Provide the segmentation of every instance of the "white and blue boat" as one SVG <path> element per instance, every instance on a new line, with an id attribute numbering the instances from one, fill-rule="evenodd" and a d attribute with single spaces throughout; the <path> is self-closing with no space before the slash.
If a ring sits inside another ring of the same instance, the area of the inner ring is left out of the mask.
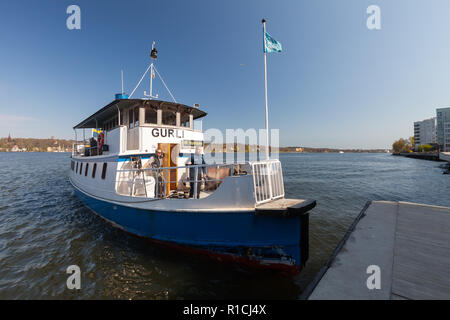
<path id="1" fill-rule="evenodd" d="M 92 140 L 88 143 L 84 138 L 74 144 L 69 179 L 76 193 L 86 206 L 113 225 L 125 231 L 175 248 L 209 255 L 223 261 L 232 261 L 251 266 L 275 269 L 292 274 L 298 273 L 308 260 L 308 232 L 309 212 L 316 204 L 315 200 L 285 199 L 282 171 L 280 160 L 268 160 L 238 163 L 208 164 L 191 162 L 196 152 L 200 152 L 205 143 L 202 129 L 195 127 L 193 123 L 208 115 L 196 105 L 192 107 L 175 102 L 159 100 L 151 94 L 142 99 L 134 99 L 122 93 L 117 95 L 113 101 L 82 121 L 74 127 L 75 131 L 82 129 L 103 131 L 96 143 Z M 164 154 L 160 168 L 149 165 L 159 148 Z M 155 68 L 152 61 L 150 68 L 151 79 Z"/>

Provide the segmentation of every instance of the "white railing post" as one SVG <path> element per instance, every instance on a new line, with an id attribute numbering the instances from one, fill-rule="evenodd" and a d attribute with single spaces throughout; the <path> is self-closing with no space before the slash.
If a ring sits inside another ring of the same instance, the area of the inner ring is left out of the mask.
<path id="1" fill-rule="evenodd" d="M 198 166 L 196 166 L 194 170 L 194 191 L 193 198 L 196 199 L 197 199 L 197 187 L 198 189 L 197 185 L 198 171 Z"/>

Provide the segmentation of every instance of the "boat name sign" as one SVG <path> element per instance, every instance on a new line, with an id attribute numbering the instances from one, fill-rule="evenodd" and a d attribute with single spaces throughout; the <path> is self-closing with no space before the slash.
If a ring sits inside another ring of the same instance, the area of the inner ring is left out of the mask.
<path id="1" fill-rule="evenodd" d="M 184 130 L 171 129 L 163 128 L 155 128 L 153 129 L 152 130 L 152 136 L 155 137 L 167 137 L 184 138 Z"/>

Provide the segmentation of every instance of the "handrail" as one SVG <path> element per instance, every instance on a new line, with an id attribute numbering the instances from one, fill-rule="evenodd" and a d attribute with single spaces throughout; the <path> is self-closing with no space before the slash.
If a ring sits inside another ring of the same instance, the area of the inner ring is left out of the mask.
<path id="1" fill-rule="evenodd" d="M 163 198 L 175 196 L 182 196 L 186 197 L 185 192 L 189 191 L 189 198 L 199 199 L 201 185 L 205 182 L 205 191 L 209 191 L 214 192 L 228 176 L 253 175 L 253 192 L 256 205 L 284 197 L 284 186 L 281 163 L 276 159 L 269 160 L 246 162 L 238 162 L 218 164 L 200 164 L 153 168 L 139 168 L 141 162 L 126 162 L 125 165 L 131 164 L 134 167 L 128 168 L 116 168 L 116 176 L 113 180 L 116 192 L 122 195 L 150 198 Z M 219 169 L 229 169 L 224 171 Z M 202 169 L 202 174 L 198 171 Z M 171 192 L 167 192 L 168 187 Z M 177 184 L 174 188 L 171 186 Z M 179 170 L 181 170 L 181 177 Z M 174 177 L 174 170 L 176 173 Z"/>
<path id="2" fill-rule="evenodd" d="M 282 169 L 281 164 L 279 160 L 274 159 L 272 160 L 267 160 L 251 162 L 254 185 L 254 195 L 256 203 L 259 204 L 267 202 L 284 197 L 284 185 L 282 173 Z"/>
<path id="3" fill-rule="evenodd" d="M 208 191 L 215 191 L 226 177 L 245 174 L 250 174 L 249 170 L 245 171 L 241 169 L 241 165 L 249 165 L 245 163 L 233 163 L 229 164 L 210 164 L 190 165 L 169 167 L 149 168 L 137 168 L 117 169 L 117 178 L 115 179 L 116 191 L 120 194 L 136 196 L 136 191 L 140 191 L 140 195 L 145 194 L 145 197 L 166 197 L 172 195 L 167 193 L 167 188 L 170 184 L 179 183 L 189 183 L 189 189 L 190 197 L 194 198 L 199 198 L 201 184 L 205 182 L 205 188 L 207 183 L 213 183 L 208 186 Z M 185 170 L 186 176 L 183 178 L 176 177 L 174 181 L 170 173 L 177 169 Z M 228 172 L 208 172 L 210 169 L 228 169 Z M 187 187 L 183 186 L 180 191 L 185 192 Z M 199 170 L 203 170 L 203 174 L 200 174 Z M 155 189 L 153 191 L 153 184 Z"/>

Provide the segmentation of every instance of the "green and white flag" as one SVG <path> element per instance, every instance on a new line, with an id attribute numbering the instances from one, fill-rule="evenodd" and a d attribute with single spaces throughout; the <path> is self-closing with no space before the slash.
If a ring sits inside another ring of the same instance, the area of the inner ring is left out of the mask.
<path id="1" fill-rule="evenodd" d="M 272 37 L 266 32 L 264 34 L 264 52 L 269 52 L 267 53 L 274 52 L 282 52 L 282 45 Z"/>

